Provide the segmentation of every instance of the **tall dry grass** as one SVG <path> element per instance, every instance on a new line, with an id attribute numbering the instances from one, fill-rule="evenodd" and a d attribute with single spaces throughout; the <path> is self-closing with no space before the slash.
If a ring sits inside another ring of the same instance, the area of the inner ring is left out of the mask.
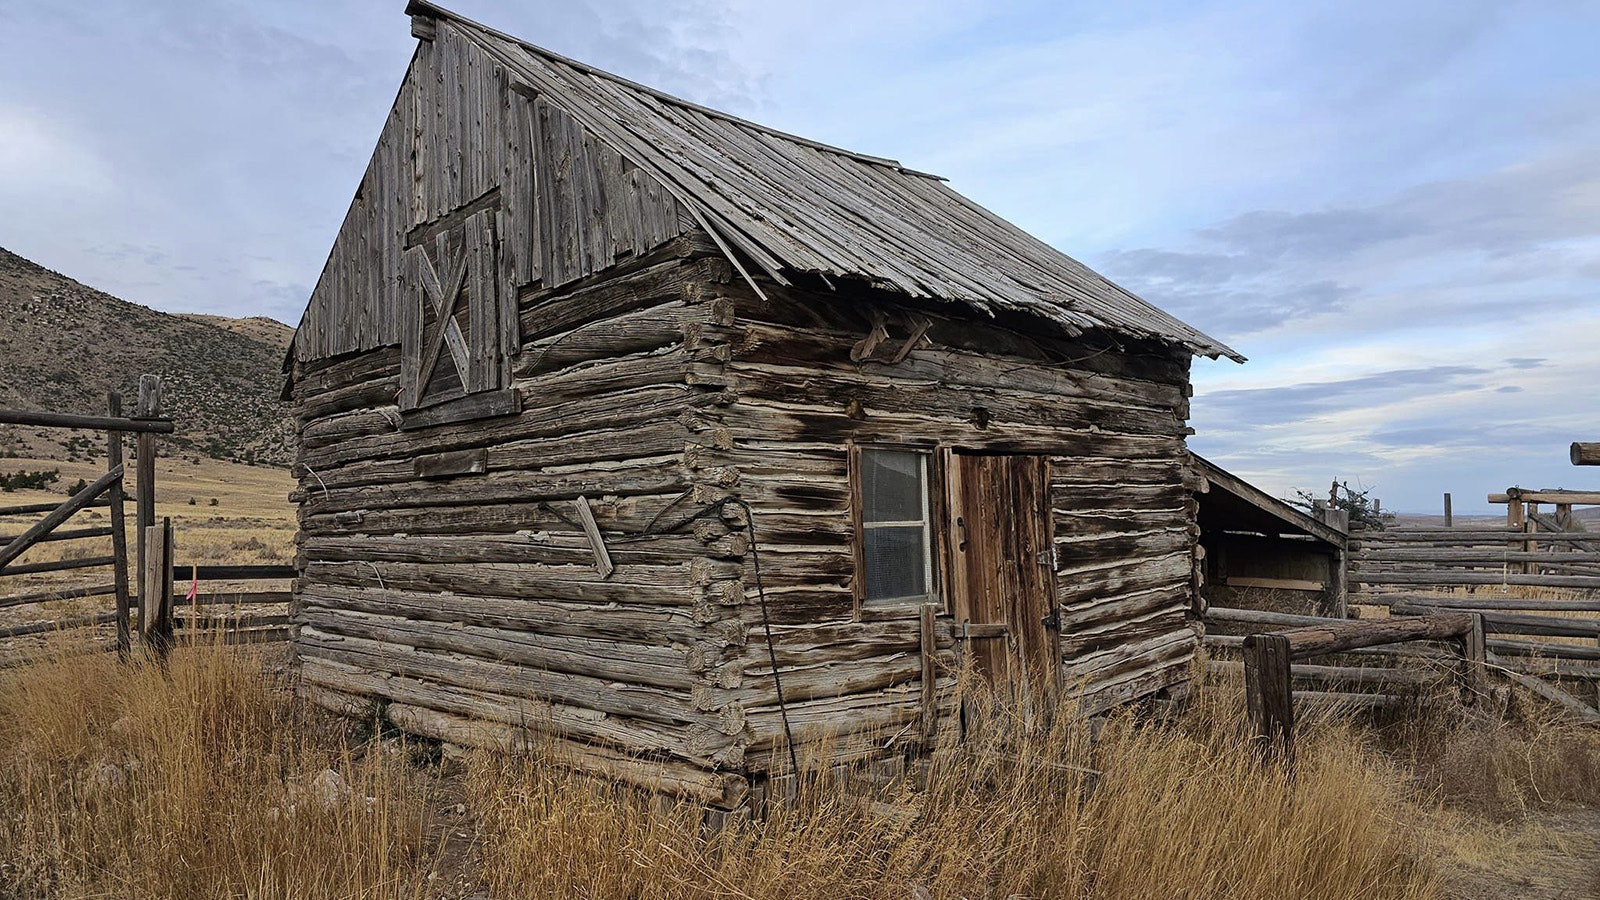
<path id="1" fill-rule="evenodd" d="M 1193 898 L 1414 898 L 1435 896 L 1438 880 L 1402 815 L 1409 807 L 1395 772 L 1365 750 L 1346 728 L 1330 724 L 1305 740 L 1293 782 L 1281 770 L 1263 769 L 1241 736 L 1237 718 L 1221 700 L 1200 704 L 1177 724 L 1142 724 L 1127 715 L 1111 721 L 1092 745 L 1083 726 L 1066 722 L 1045 733 L 1027 734 L 992 715 L 967 745 L 940 753 L 924 784 L 901 783 L 882 789 L 870 804 L 846 780 L 808 777 L 793 808 L 775 808 L 767 818 L 708 835 L 698 827 L 700 813 L 690 805 L 667 806 L 625 789 L 566 773 L 545 761 L 478 756 L 471 765 L 468 788 L 481 819 L 483 878 L 497 897 L 813 898 Z M 1086 763 L 1103 772 L 1092 790 L 1076 764 Z"/>
<path id="2" fill-rule="evenodd" d="M 413 897 L 422 874 L 424 799 L 419 780 L 399 756 L 353 745 L 305 709 L 250 656 L 225 647 L 196 647 L 175 652 L 165 670 L 153 664 L 119 665 L 111 655 L 61 655 L 0 675 L 0 897 Z"/>
<path id="3" fill-rule="evenodd" d="M 1295 778 L 1261 765 L 1241 734 L 1241 699 L 1233 685 L 1213 685 L 1176 719 L 1114 716 L 1096 737 L 1066 716 L 1051 730 L 1029 732 L 992 707 L 977 709 L 967 744 L 944 746 L 922 778 L 885 784 L 807 774 L 795 804 L 715 833 L 703 829 L 701 811 L 572 774 L 548 759 L 474 755 L 460 771 L 446 771 L 388 738 L 353 737 L 342 724 L 306 708 L 246 650 L 203 646 L 177 651 L 168 667 L 121 666 L 107 655 L 58 656 L 0 675 L 0 897 L 455 897 L 483 888 L 493 897 L 862 898 L 1432 897 L 1440 894 L 1440 858 L 1460 861 L 1451 841 L 1486 842 L 1459 813 L 1600 800 L 1600 740 L 1525 710 L 1500 724 L 1478 713 L 1418 720 L 1412 732 L 1374 732 L 1327 713 L 1303 720 Z M 466 800 L 465 815 L 440 815 L 444 797 Z M 433 876 L 465 867 L 462 881 Z M 441 846 L 441 823 L 458 842 Z"/>

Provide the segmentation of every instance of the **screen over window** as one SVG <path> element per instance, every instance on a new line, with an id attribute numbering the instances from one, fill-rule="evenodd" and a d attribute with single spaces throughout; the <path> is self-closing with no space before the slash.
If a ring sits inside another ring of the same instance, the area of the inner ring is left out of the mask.
<path id="1" fill-rule="evenodd" d="M 863 449 L 860 454 L 859 484 L 862 518 L 863 599 L 869 602 L 925 598 L 932 590 L 928 489 L 928 454 L 909 451 Z"/>

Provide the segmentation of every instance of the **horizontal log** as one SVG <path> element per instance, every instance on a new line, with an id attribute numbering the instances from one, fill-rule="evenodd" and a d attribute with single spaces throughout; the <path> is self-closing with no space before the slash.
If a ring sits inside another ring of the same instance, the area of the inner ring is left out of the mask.
<path id="1" fill-rule="evenodd" d="M 1339 656 L 1392 659 L 1396 658 L 1419 659 L 1435 661 L 1447 661 L 1452 659 L 1452 655 L 1440 650 L 1436 645 L 1420 642 L 1407 642 L 1373 647 L 1349 649 L 1340 652 Z M 1209 650 L 1235 652 L 1242 650 L 1244 636 L 1234 636 L 1206 634 L 1201 643 Z"/>
<path id="2" fill-rule="evenodd" d="M 1600 465 L 1600 442 L 1572 442 L 1569 448 L 1569 456 L 1572 466 L 1595 466 Z"/>
<path id="3" fill-rule="evenodd" d="M 270 564 L 250 565 L 200 565 L 196 566 L 179 564 L 173 566 L 173 577 L 177 580 L 184 580 L 198 577 L 203 583 L 208 580 L 215 581 L 284 580 L 296 578 L 297 573 L 293 565 Z"/>
<path id="4" fill-rule="evenodd" d="M 1389 606 L 1401 603 L 1415 603 L 1441 608 L 1475 611 L 1553 611 L 1600 612 L 1600 598 L 1584 599 L 1507 598 L 1470 595 L 1446 595 L 1403 593 L 1362 593 L 1350 595 L 1351 605 L 1374 605 Z"/>
<path id="5" fill-rule="evenodd" d="M 1293 691 L 1293 699 L 1296 703 L 1327 707 L 1357 709 L 1389 708 L 1403 705 L 1407 702 L 1406 698 L 1391 695 L 1303 690 Z"/>
<path id="6" fill-rule="evenodd" d="M 113 529 L 108 526 L 90 528 L 55 530 L 37 539 L 34 543 L 44 543 L 83 539 L 88 539 L 109 536 L 113 533 Z M 0 547 L 17 539 L 21 535 L 0 535 Z"/>
<path id="7" fill-rule="evenodd" d="M 305 604 L 336 610 L 345 609 L 411 619 L 422 622 L 455 623 L 520 630 L 531 633 L 602 638 L 638 642 L 691 645 L 699 639 L 720 645 L 744 642 L 746 629 L 736 622 L 707 622 L 693 609 L 682 607 L 659 607 L 535 600 L 519 597 L 487 597 L 453 594 L 443 603 L 438 593 L 314 583 L 303 586 L 299 599 Z"/>
<path id="8" fill-rule="evenodd" d="M 1595 589 L 1600 588 L 1600 576 L 1554 575 L 1535 575 L 1508 573 L 1435 570 L 1427 572 L 1403 573 L 1352 573 L 1351 581 L 1363 585 L 1508 585 Z"/>
<path id="9" fill-rule="evenodd" d="M 1600 682 L 1600 665 L 1586 665 L 1582 662 L 1559 659 L 1535 657 L 1513 657 L 1507 656 L 1500 659 L 1497 665 L 1525 675 L 1593 681 Z"/>
<path id="10" fill-rule="evenodd" d="M 1540 656 L 1560 659 L 1600 661 L 1600 647 L 1563 643 L 1505 638 L 1488 638 L 1485 643 L 1488 648 L 1499 653 L 1520 656 Z"/>
<path id="11" fill-rule="evenodd" d="M 1500 504 L 1516 501 L 1521 502 L 1582 505 L 1600 505 L 1600 492 L 1586 491 L 1573 491 L 1557 489 L 1541 490 L 1519 490 L 1502 493 L 1492 493 L 1488 495 L 1488 502 Z"/>
<path id="12" fill-rule="evenodd" d="M 48 502 L 17 504 L 6 506 L 0 506 L 0 517 L 8 516 L 29 515 L 52 512 L 61 506 L 61 502 Z M 102 497 L 84 505 L 83 509 L 109 506 L 109 499 Z"/>
<path id="13" fill-rule="evenodd" d="M 744 721 L 736 707 L 728 713 L 694 710 L 683 693 L 538 670 L 407 647 L 401 644 L 352 638 L 332 639 L 313 628 L 303 628 L 295 644 L 302 660 L 303 677 L 314 683 L 325 683 L 323 673 L 339 672 L 361 680 L 363 688 L 354 692 L 414 703 L 451 697 L 478 697 L 487 704 L 473 711 L 485 715 L 511 713 L 529 727 L 548 727 L 575 738 L 595 740 L 635 752 L 666 752 L 709 759 L 714 752 L 739 745 Z"/>
<path id="14" fill-rule="evenodd" d="M 1322 624 L 1295 628 L 1274 633 L 1288 639 L 1291 659 L 1297 660 L 1331 653 L 1392 643 L 1422 640 L 1458 640 L 1472 628 L 1472 618 L 1469 613 L 1450 614 L 1364 621 L 1329 620 Z M 1245 646 L 1249 648 L 1255 635 L 1245 637 Z"/>
<path id="15" fill-rule="evenodd" d="M 79 559 L 69 559 L 32 563 L 13 563 L 0 568 L 0 577 L 18 575 L 94 568 L 114 565 L 117 561 L 115 556 L 98 556 Z"/>
<path id="16" fill-rule="evenodd" d="M 1396 562 L 1413 562 L 1439 564 L 1454 563 L 1458 564 L 1497 565 L 1541 562 L 1579 564 L 1590 562 L 1600 566 L 1600 554 L 1569 551 L 1527 551 L 1489 548 L 1482 549 L 1408 548 L 1363 550 L 1351 555 L 1352 563 L 1364 569 L 1373 563 Z M 1590 539 L 1600 539 L 1600 535 L 1590 535 Z"/>
<path id="17" fill-rule="evenodd" d="M 1292 664 L 1291 676 L 1296 679 L 1316 682 L 1417 687 L 1438 684 L 1446 679 L 1442 675 L 1390 667 L 1365 667 L 1304 664 Z M 1244 664 L 1238 661 L 1226 660 L 1210 660 L 1207 667 L 1209 673 L 1243 677 Z"/>
<path id="18" fill-rule="evenodd" d="M 270 615 L 246 614 L 242 615 L 174 615 L 174 625 L 179 628 L 206 630 L 242 630 L 267 627 L 285 627 L 290 624 L 289 615 Z"/>
<path id="19" fill-rule="evenodd" d="M 202 589 L 198 595 L 198 603 L 187 603 L 180 600 L 180 609 L 194 607 L 258 605 L 286 604 L 292 602 L 294 594 L 290 591 L 243 591 L 235 593 L 224 590 L 220 591 Z"/>
<path id="20" fill-rule="evenodd" d="M 1600 619 L 1585 619 L 1502 612 L 1483 612 L 1478 614 L 1482 617 L 1486 631 L 1503 634 L 1600 638 Z M 1431 615 L 1439 614 L 1444 608 L 1414 603 L 1404 603 L 1390 606 L 1392 615 L 1408 616 Z"/>
<path id="21" fill-rule="evenodd" d="M 60 427 L 107 431 L 166 434 L 174 433 L 173 421 L 165 419 L 144 419 L 55 413 L 38 411 L 10 410 L 0 410 L 0 425 L 12 425 Z"/>
<path id="22" fill-rule="evenodd" d="M 1560 532 L 1527 532 L 1497 529 L 1491 530 L 1471 530 L 1438 528 L 1402 531 L 1388 530 L 1373 532 L 1363 532 L 1352 538 L 1349 548 L 1357 553 L 1386 548 L 1392 544 L 1431 543 L 1457 545 L 1539 542 L 1540 543 L 1578 543 L 1600 540 L 1600 535 L 1592 533 Z"/>
<path id="23" fill-rule="evenodd" d="M 321 633 L 377 640 L 401 641 L 415 648 L 470 656 L 534 669 L 687 692 L 698 680 L 690 669 L 685 650 L 653 644 L 525 632 L 489 626 L 466 625 L 444 628 L 399 617 L 307 605 L 296 614 L 295 623 L 313 626 Z"/>
<path id="24" fill-rule="evenodd" d="M 445 592 L 493 597 L 525 597 L 531 599 L 647 605 L 691 606 L 702 600 L 703 588 L 713 580 L 711 573 L 700 574 L 688 563 L 671 566 L 622 566 L 607 579 L 600 579 L 591 565 L 556 566 L 531 564 L 463 564 L 429 565 L 369 561 L 338 563 L 308 562 L 302 581 L 440 593 Z M 737 576 L 738 569 L 731 569 L 725 577 Z"/>
<path id="25" fill-rule="evenodd" d="M 1232 624 L 1269 625 L 1295 627 L 1304 626 L 1317 626 L 1330 622 L 1341 622 L 1346 620 L 1332 619 L 1327 617 L 1212 606 L 1207 609 L 1204 617 L 1208 625 L 1213 624 Z"/>
<path id="26" fill-rule="evenodd" d="M 0 609 L 32 604 L 52 602 L 62 600 L 111 595 L 115 590 L 115 585 L 108 584 L 86 587 L 58 588 L 0 598 Z"/>
<path id="27" fill-rule="evenodd" d="M 90 615 L 67 617 L 46 621 L 4 627 L 0 627 L 0 638 L 8 638 L 47 633 L 110 623 L 116 621 L 116 612 L 106 612 Z"/>

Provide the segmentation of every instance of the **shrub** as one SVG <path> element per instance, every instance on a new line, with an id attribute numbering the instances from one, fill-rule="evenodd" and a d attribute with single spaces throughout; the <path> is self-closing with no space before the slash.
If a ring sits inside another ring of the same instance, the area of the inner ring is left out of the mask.
<path id="1" fill-rule="evenodd" d="M 19 489 L 31 489 L 40 490 L 45 488 L 59 480 L 59 469 L 33 471 L 23 470 L 8 474 L 0 474 L 0 490 L 7 492 L 13 492 Z"/>

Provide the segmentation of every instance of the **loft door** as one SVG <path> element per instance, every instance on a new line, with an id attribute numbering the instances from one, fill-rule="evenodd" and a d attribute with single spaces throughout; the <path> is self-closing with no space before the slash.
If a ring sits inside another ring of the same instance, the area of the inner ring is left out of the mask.
<path id="1" fill-rule="evenodd" d="M 1047 457 L 966 453 L 956 451 L 949 457 L 950 509 L 957 629 L 966 631 L 976 667 L 996 688 L 1009 691 L 1027 707 L 1055 692 L 1060 665 L 1054 610 L 1054 569 Z"/>

